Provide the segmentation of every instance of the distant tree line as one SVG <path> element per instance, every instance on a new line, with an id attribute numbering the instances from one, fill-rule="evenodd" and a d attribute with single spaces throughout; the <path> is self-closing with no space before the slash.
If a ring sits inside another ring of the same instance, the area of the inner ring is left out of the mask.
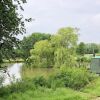
<path id="1" fill-rule="evenodd" d="M 81 55 L 87 54 L 100 53 L 100 44 L 92 43 L 88 43 L 80 42 L 78 45 L 77 49 L 77 53 Z"/>
<path id="2" fill-rule="evenodd" d="M 92 43 L 88 43 L 80 42 L 77 46 L 76 52 L 77 54 L 77 59 L 76 59 L 78 63 L 78 66 L 80 67 L 84 66 L 83 67 L 89 66 L 87 64 L 91 62 L 91 57 L 95 56 L 97 56 L 95 55 L 100 56 L 100 44 Z"/>

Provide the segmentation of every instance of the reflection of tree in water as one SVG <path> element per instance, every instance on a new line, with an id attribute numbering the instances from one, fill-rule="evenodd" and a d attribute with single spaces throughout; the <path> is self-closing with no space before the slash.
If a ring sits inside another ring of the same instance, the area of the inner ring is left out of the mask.
<path id="1" fill-rule="evenodd" d="M 1 68 L 0 69 L 0 73 L 1 71 L 0 76 L 0 86 L 3 86 L 3 82 L 5 81 L 6 77 L 8 77 L 10 82 L 12 82 L 12 78 L 10 74 L 9 73 L 8 69 L 6 68 L 9 66 L 4 66 L 4 69 L 3 67 Z"/>
<path id="2" fill-rule="evenodd" d="M 8 70 L 6 65 L 4 70 L 3 68 L 3 73 L 7 75 L 11 84 L 14 82 L 15 82 L 15 75 L 10 75 Z"/>
<path id="3" fill-rule="evenodd" d="M 5 74 L 7 74 L 10 78 L 10 75 L 8 71 L 7 70 L 7 66 L 3 67 L 5 68 L 1 67 L 0 70 L 0 71 L 4 73 Z"/>
<path id="4" fill-rule="evenodd" d="M 0 73 L 0 87 L 1 87 L 4 80 L 4 78 Z"/>
<path id="5" fill-rule="evenodd" d="M 4 70 L 3 68 L 3 73 L 7 74 L 10 78 L 10 75 L 7 69 L 7 67 L 6 65 Z"/>
<path id="6" fill-rule="evenodd" d="M 16 64 L 14 64 L 10 66 L 6 64 L 3 64 L 1 69 L 0 67 L 0 75 L 1 73 L 4 78 L 3 83 L 2 82 L 3 86 L 12 84 L 13 83 L 17 83 L 15 82 L 20 81 L 21 77 L 20 72 L 21 69 L 20 69 L 22 65 L 23 64 L 14 63 Z"/>

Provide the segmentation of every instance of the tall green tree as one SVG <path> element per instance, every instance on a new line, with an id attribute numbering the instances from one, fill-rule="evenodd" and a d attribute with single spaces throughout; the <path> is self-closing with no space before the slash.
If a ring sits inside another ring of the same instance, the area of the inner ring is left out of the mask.
<path id="1" fill-rule="evenodd" d="M 31 51 L 31 55 L 29 59 L 31 60 L 33 66 L 36 67 L 46 67 L 46 68 L 54 66 L 53 65 L 53 49 L 50 42 L 47 40 L 42 40 L 38 42 L 36 42 L 35 46 L 34 44 L 34 49 L 31 49 L 30 53 Z"/>
<path id="2" fill-rule="evenodd" d="M 53 37 L 51 39 L 52 46 L 55 48 L 54 54 L 55 54 L 54 58 L 55 62 L 54 60 L 55 63 L 55 66 L 58 67 L 59 67 L 63 65 L 70 67 L 76 66 L 75 65 L 75 55 L 77 43 L 78 38 L 77 31 L 75 28 L 67 27 L 63 28 L 60 28 L 62 29 L 58 30 L 57 34 Z"/>
<path id="3" fill-rule="evenodd" d="M 77 53 L 84 56 L 84 55 L 86 51 L 86 47 L 84 42 L 80 42 L 80 43 L 77 48 Z"/>
<path id="4" fill-rule="evenodd" d="M 18 13 L 17 10 L 19 9 L 23 10 L 22 5 L 21 7 L 21 3 L 26 3 L 26 0 L 13 0 L 15 1 L 11 0 L 0 0 L 0 61 L 2 61 L 2 58 L 4 55 L 8 57 L 9 53 L 11 55 L 12 53 L 10 52 L 14 49 L 12 48 L 15 47 L 17 45 L 18 41 L 19 40 L 15 37 L 19 34 L 21 34 L 25 33 L 25 31 L 24 22 L 22 21 L 23 17 L 23 16 Z"/>
<path id="5" fill-rule="evenodd" d="M 30 55 L 30 50 L 34 48 L 34 44 L 39 41 L 42 40 L 47 40 L 45 39 L 49 40 L 51 36 L 50 34 L 40 33 L 33 33 L 33 34 L 27 37 L 24 37 L 22 41 L 21 40 L 20 49 L 22 57 L 22 59 L 23 57 L 25 61 Z"/>
<path id="6" fill-rule="evenodd" d="M 50 40 L 45 40 L 37 42 L 35 43 L 37 44 L 35 44 L 33 49 L 31 49 L 31 56 L 29 58 L 31 62 L 34 65 L 32 66 L 39 67 L 49 67 L 51 66 L 60 67 L 64 65 L 64 66 L 71 67 L 75 66 L 75 59 L 76 47 L 78 38 L 77 33 L 77 32 L 74 28 L 66 27 L 68 28 L 63 28 L 58 31 L 57 34 L 52 36 Z"/>
<path id="7" fill-rule="evenodd" d="M 62 47 L 60 46 L 67 48 L 67 49 L 72 48 L 73 48 L 73 51 L 75 47 L 76 49 L 77 39 L 78 41 L 77 30 L 75 28 L 67 27 L 66 27 L 64 28 L 59 29 L 56 35 L 52 37 L 51 38 L 52 45 L 55 47 Z"/>

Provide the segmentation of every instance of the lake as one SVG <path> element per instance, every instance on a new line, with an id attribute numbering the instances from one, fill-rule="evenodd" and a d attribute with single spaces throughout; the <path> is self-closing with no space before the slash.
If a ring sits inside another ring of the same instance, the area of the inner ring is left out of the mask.
<path id="1" fill-rule="evenodd" d="M 4 63 L 3 67 L 4 66 L 7 66 L 6 69 L 7 70 L 5 74 L 4 71 L 5 68 L 0 70 L 0 75 L 4 77 L 4 82 L 3 83 L 4 87 L 5 85 L 9 85 L 11 82 L 16 82 L 16 80 L 20 80 L 19 81 L 23 78 L 21 77 L 26 78 L 32 78 L 40 76 L 48 77 L 48 76 L 53 74 L 56 70 L 55 70 L 52 68 L 29 68 L 28 66 L 28 68 L 22 65 L 24 64 L 22 63 Z M 23 68 L 21 67 L 23 66 Z"/>
<path id="2" fill-rule="evenodd" d="M 21 63 L 12 63 L 10 64 L 5 64 L 7 65 L 6 72 L 2 69 L 0 71 L 0 76 L 3 76 L 4 78 L 3 85 L 5 85 L 3 86 L 8 85 L 12 82 L 16 82 L 16 80 L 20 80 L 21 78 L 21 68 L 23 64 Z"/>

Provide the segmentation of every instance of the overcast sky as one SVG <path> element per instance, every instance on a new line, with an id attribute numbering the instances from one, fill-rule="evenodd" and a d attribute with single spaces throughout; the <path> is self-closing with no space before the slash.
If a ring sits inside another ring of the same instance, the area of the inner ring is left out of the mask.
<path id="1" fill-rule="evenodd" d="M 24 5 L 24 7 L 25 11 L 23 13 L 25 17 L 31 17 L 36 20 L 30 23 L 26 23 L 26 27 L 27 31 L 26 35 L 28 35 L 34 32 L 43 32 L 55 34 L 56 32 L 59 28 L 71 26 L 72 27 L 76 27 L 80 28 L 80 32 L 79 30 L 80 35 L 79 39 L 80 41 L 89 42 L 94 42 L 99 43 L 100 41 L 100 0 L 27 0 L 27 4 Z"/>

